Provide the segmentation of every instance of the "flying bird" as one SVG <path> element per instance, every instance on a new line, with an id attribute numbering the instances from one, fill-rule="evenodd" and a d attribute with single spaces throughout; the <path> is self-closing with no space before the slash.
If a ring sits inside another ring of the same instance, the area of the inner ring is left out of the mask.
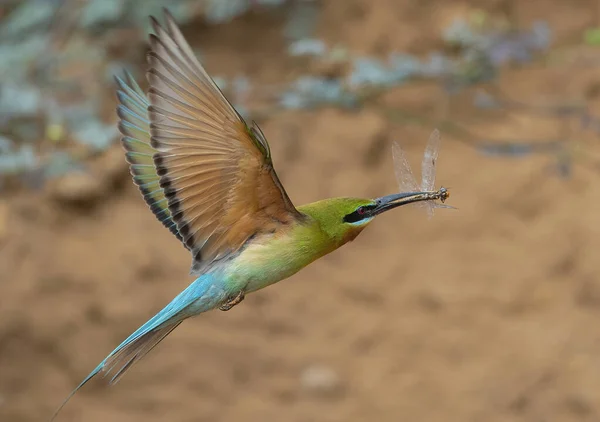
<path id="1" fill-rule="evenodd" d="M 297 207 L 293 204 L 277 176 L 266 137 L 255 123 L 248 124 L 232 106 L 199 62 L 169 12 L 165 10 L 165 26 L 151 18 L 154 34 L 150 35 L 147 78 L 150 88 L 145 94 L 129 73 L 124 79 L 117 77 L 119 127 L 131 174 L 145 201 L 158 220 L 189 250 L 192 258 L 191 273 L 195 280 L 165 307 L 116 347 L 73 391 L 54 414 L 53 419 L 72 396 L 93 377 L 101 372 L 110 376 L 110 384 L 116 383 L 129 369 L 186 319 L 213 309 L 227 311 L 244 300 L 245 296 L 289 277 L 311 263 L 354 239 L 380 214 L 403 205 L 423 201 L 446 200 L 448 190 L 403 192 L 372 199 L 343 197 L 327 199 Z"/>

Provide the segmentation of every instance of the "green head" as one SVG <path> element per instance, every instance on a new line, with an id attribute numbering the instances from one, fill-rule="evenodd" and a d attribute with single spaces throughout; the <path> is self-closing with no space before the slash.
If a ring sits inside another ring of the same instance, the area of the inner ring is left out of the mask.
<path id="1" fill-rule="evenodd" d="M 333 243 L 337 247 L 355 239 L 361 231 L 369 225 L 377 215 L 400 206 L 415 202 L 435 199 L 430 192 L 410 192 L 390 195 L 374 199 L 354 198 L 333 198 L 320 201 L 300 207 L 300 211 L 308 215 L 318 222 L 321 229 Z"/>

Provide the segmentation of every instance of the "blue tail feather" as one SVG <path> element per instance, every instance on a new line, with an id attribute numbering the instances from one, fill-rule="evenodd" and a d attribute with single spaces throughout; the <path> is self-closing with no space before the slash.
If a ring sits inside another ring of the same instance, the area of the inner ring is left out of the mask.
<path id="1" fill-rule="evenodd" d="M 221 303 L 227 297 L 227 293 L 217 278 L 210 274 L 204 274 L 191 284 L 164 308 L 134 332 L 107 356 L 69 395 L 55 412 L 51 419 L 52 422 L 58 414 L 75 393 L 100 372 L 105 371 L 105 376 L 116 370 L 108 384 L 115 384 L 133 365 L 147 354 L 185 319 L 214 308 Z"/>

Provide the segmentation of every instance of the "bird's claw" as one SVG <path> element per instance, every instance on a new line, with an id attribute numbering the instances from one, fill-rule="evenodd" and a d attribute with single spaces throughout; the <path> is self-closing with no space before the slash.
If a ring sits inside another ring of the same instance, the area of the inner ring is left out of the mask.
<path id="1" fill-rule="evenodd" d="M 228 298 L 226 302 L 218 308 L 222 311 L 227 311 L 243 301 L 245 297 L 244 291 L 240 291 L 236 296 L 232 298 Z"/>

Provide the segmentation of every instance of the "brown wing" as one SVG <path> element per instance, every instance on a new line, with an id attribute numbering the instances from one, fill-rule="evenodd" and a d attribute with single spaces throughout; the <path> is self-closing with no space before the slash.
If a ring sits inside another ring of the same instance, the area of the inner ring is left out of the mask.
<path id="1" fill-rule="evenodd" d="M 196 58 L 171 16 L 166 12 L 166 29 L 153 19 L 155 34 L 150 36 L 151 50 L 148 56 L 150 67 L 148 74 L 149 84 L 151 144 L 157 151 L 154 160 L 173 220 L 193 256 L 192 272 L 198 272 L 210 262 L 223 258 L 236 251 L 252 236 L 262 231 L 269 231 L 303 217 L 294 207 L 278 179 L 272 165 L 268 143 L 256 125 L 250 128 L 227 100 Z"/>

